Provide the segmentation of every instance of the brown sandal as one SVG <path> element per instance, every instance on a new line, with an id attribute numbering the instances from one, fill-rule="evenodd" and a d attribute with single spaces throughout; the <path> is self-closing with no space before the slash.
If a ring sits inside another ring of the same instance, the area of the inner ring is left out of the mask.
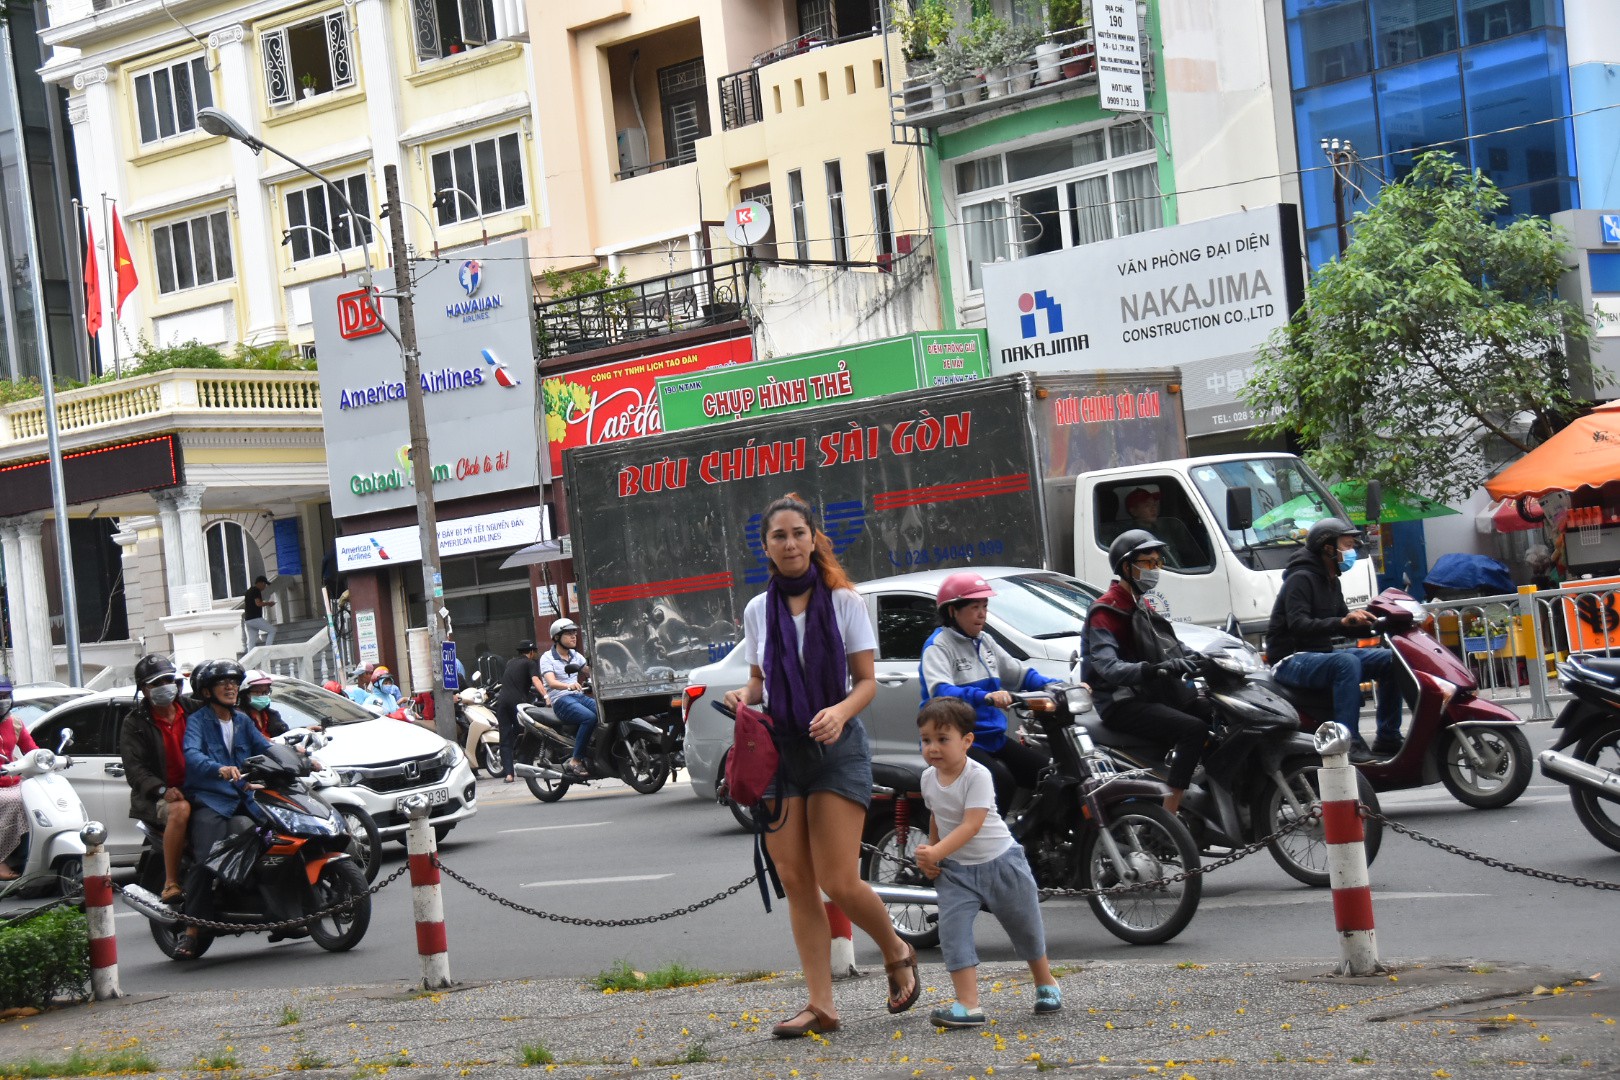
<path id="1" fill-rule="evenodd" d="M 825 1034 L 837 1031 L 841 1025 L 839 1020 L 831 1017 L 812 1005 L 808 1005 L 790 1020 L 776 1025 L 772 1031 L 774 1037 L 780 1039 L 798 1038 L 811 1034 Z M 794 1023 L 807 1014 L 810 1018 L 802 1023 Z"/>
<path id="2" fill-rule="evenodd" d="M 166 882 L 163 888 L 160 899 L 163 904 L 177 906 L 184 901 L 184 894 L 182 886 L 177 882 Z"/>
<path id="3" fill-rule="evenodd" d="M 902 1013 L 912 1008 L 920 996 L 921 986 L 915 949 L 908 944 L 909 956 L 900 960 L 885 963 L 884 968 L 888 984 L 889 994 L 887 1005 L 888 1011 L 892 1014 Z M 898 1004 L 895 999 L 901 992 L 900 986 L 897 976 L 908 967 L 911 972 L 912 988 Z"/>

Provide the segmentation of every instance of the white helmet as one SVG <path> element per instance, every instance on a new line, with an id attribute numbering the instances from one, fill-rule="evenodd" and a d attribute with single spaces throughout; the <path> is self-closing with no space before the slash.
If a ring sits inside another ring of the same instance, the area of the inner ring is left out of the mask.
<path id="1" fill-rule="evenodd" d="M 550 632 L 551 638 L 555 642 L 565 633 L 573 632 L 578 633 L 581 629 L 577 623 L 567 618 L 555 620 L 551 625 Z"/>

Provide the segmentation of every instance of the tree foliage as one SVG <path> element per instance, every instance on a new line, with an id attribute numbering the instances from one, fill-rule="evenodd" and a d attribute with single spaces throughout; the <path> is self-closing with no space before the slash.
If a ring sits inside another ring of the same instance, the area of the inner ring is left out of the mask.
<path id="1" fill-rule="evenodd" d="M 1383 188 L 1376 204 L 1353 218 L 1353 239 L 1342 257 L 1317 269 L 1301 310 L 1263 346 L 1246 397 L 1256 409 L 1279 418 L 1259 431 L 1263 437 L 1298 432 L 1313 468 L 1330 477 L 1373 480 L 1442 500 L 1463 498 L 1481 485 L 1492 469 L 1483 445 L 1494 437 L 1523 452 L 1559 428 L 1578 410 L 1569 389 L 1564 338 L 1590 339 L 1592 326 L 1577 308 L 1557 298 L 1557 283 L 1565 271 L 1563 245 L 1549 221 L 1533 217 L 1497 224 L 1508 199 L 1491 181 L 1442 152 L 1421 155 L 1408 176 Z"/>

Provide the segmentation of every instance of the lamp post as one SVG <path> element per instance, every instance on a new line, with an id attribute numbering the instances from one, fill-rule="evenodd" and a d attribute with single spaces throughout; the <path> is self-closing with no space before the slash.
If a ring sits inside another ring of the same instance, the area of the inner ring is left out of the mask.
<path id="1" fill-rule="evenodd" d="M 428 228 L 433 247 L 432 252 L 434 258 L 439 257 L 439 241 L 433 220 L 424 210 L 415 204 L 401 199 L 401 205 L 413 210 L 422 217 Z M 390 215 L 390 207 L 386 205 L 378 213 L 379 219 L 387 219 Z"/>
<path id="2" fill-rule="evenodd" d="M 282 246 L 288 246 L 291 242 L 292 236 L 295 231 L 304 230 L 323 238 L 327 241 L 338 258 L 340 266 L 340 276 L 347 276 L 348 271 L 339 246 L 331 234 L 316 227 L 305 224 L 295 224 L 287 227 L 283 233 Z"/>
<path id="3" fill-rule="evenodd" d="M 440 208 L 443 197 L 453 195 L 467 200 L 472 206 L 480 223 L 481 233 L 481 243 L 488 244 L 487 226 L 481 204 L 463 189 L 453 185 L 435 191 L 433 204 L 435 208 Z"/>
<path id="4" fill-rule="evenodd" d="M 404 231 L 396 215 L 393 232 L 394 288 L 390 293 L 373 292 L 374 296 L 396 300 L 399 326 L 398 333 L 389 328 L 401 348 L 417 518 L 421 546 L 424 592 L 432 650 L 428 665 L 435 711 L 435 728 L 442 737 L 455 742 L 454 710 L 448 690 L 444 687 L 439 660 L 442 644 L 442 591 L 436 512 L 433 504 L 431 464 L 414 320 L 413 284 L 404 241 Z M 198 122 L 206 132 L 240 141 L 256 152 L 267 150 L 325 184 L 348 215 L 354 235 L 360 236 L 358 218 L 343 192 L 327 177 L 247 132 L 236 120 L 216 108 L 198 110 Z M 391 165 L 384 167 L 386 203 L 398 215 L 399 197 L 397 169 Z M 369 261 L 359 274 L 362 288 L 372 291 Z"/>

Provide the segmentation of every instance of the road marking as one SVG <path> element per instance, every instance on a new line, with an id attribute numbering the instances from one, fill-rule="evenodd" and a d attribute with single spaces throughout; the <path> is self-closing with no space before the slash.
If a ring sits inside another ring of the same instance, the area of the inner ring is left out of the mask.
<path id="1" fill-rule="evenodd" d="M 1200 910 L 1209 909 L 1271 906 L 1319 905 L 1323 896 L 1319 891 L 1294 895 L 1270 896 L 1236 896 L 1212 898 L 1206 896 L 1201 899 L 1199 905 Z M 1374 891 L 1373 896 L 1374 903 L 1401 900 L 1475 898 L 1494 894 L 1407 892 L 1384 892 Z"/>
<path id="2" fill-rule="evenodd" d="M 499 835 L 531 832 L 595 827 L 612 824 L 608 821 L 554 825 L 498 830 Z"/>
<path id="3" fill-rule="evenodd" d="M 527 883 L 521 884 L 521 888 L 585 885 L 654 881 L 672 877 L 674 874 L 656 874 L 631 876 L 576 879 Z"/>
<path id="4" fill-rule="evenodd" d="M 1420 796 L 1408 798 L 1397 798 L 1392 794 L 1380 799 L 1381 808 L 1387 812 L 1400 809 L 1442 806 L 1453 806 L 1466 809 L 1466 805 L 1448 795 L 1444 796 Z M 1528 795 L 1521 796 L 1503 810 L 1519 806 L 1568 802 L 1567 794 Z"/>

